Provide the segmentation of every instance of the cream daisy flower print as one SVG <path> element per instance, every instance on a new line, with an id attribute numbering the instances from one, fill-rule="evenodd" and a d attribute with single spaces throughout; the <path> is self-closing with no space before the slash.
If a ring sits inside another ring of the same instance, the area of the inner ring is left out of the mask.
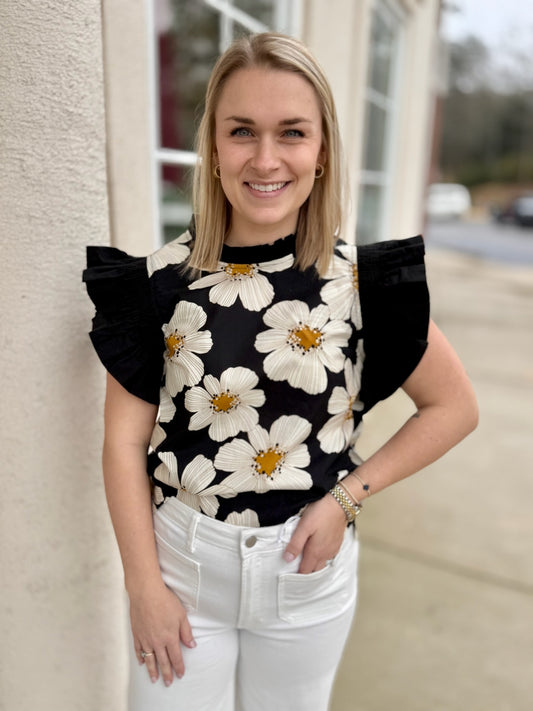
<path id="1" fill-rule="evenodd" d="M 271 426 L 270 432 L 259 426 L 248 432 L 248 441 L 241 439 L 234 439 L 220 448 L 213 463 L 217 469 L 232 473 L 219 484 L 211 488 L 212 493 L 225 497 L 231 497 L 240 492 L 251 491 L 262 493 L 275 489 L 309 489 L 312 485 L 311 475 L 304 469 L 310 464 L 310 457 L 307 446 L 304 442 L 311 432 L 311 424 L 300 416 L 293 415 L 279 417 Z"/>
<path id="2" fill-rule="evenodd" d="M 191 239 L 190 233 L 186 232 L 164 246 L 153 254 L 147 257 L 147 270 L 150 278 L 156 271 L 163 268 L 171 264 L 178 264 L 184 262 L 191 252 L 188 245 Z"/>
<path id="3" fill-rule="evenodd" d="M 347 358 L 344 370 L 346 387 L 334 387 L 328 402 L 328 413 L 333 415 L 326 423 L 317 434 L 317 438 L 323 451 L 327 453 L 340 452 L 344 451 L 350 443 L 354 430 L 354 411 L 361 411 L 365 405 L 357 399 L 359 394 L 361 375 L 361 358 L 355 365 Z"/>
<path id="4" fill-rule="evenodd" d="M 155 424 L 150 442 L 150 447 L 155 450 L 166 438 L 166 433 L 159 423 L 167 423 L 172 421 L 176 411 L 176 407 L 172 399 L 165 388 L 160 388 L 160 403 L 157 423 Z"/>
<path id="5" fill-rule="evenodd" d="M 157 506 L 158 506 L 164 502 L 165 498 L 165 497 L 162 490 L 160 486 L 155 486 L 153 492 L 153 503 Z"/>
<path id="6" fill-rule="evenodd" d="M 159 422 L 167 423 L 173 420 L 176 411 L 176 407 L 166 388 L 162 387 L 160 390 L 160 397 L 159 416 L 158 418 Z"/>
<path id="7" fill-rule="evenodd" d="M 150 441 L 150 449 L 155 450 L 166 438 L 166 433 L 160 425 L 159 423 L 156 423 L 153 429 Z"/>
<path id="8" fill-rule="evenodd" d="M 364 422 L 362 420 L 358 427 L 354 431 L 351 438 L 349 443 L 350 447 L 349 454 L 350 459 L 356 466 L 360 466 L 363 462 L 363 460 L 357 452 L 355 448 L 358 440 L 361 434 L 362 434 Z"/>
<path id="9" fill-rule="evenodd" d="M 264 392 L 259 389 L 254 389 L 258 382 L 258 377 L 252 370 L 242 367 L 236 367 L 225 370 L 221 375 L 220 380 L 211 375 L 206 375 L 203 380 L 203 387 L 196 386 L 187 391 L 185 395 L 185 406 L 189 411 L 194 413 L 189 422 L 189 430 L 197 430 L 209 426 L 208 434 L 210 438 L 216 441 L 222 441 L 237 434 L 241 431 L 248 431 L 258 423 L 259 416 L 255 408 L 264 404 L 265 400 Z"/>
<path id="10" fill-rule="evenodd" d="M 322 393 L 327 387 L 327 369 L 335 373 L 342 371 L 345 358 L 340 348 L 346 347 L 352 330 L 349 324 L 338 319 L 330 320 L 328 307 L 322 304 L 310 310 L 304 302 L 296 300 L 278 302 L 265 313 L 263 320 L 270 329 L 258 334 L 254 346 L 260 353 L 269 353 L 264 360 L 264 369 L 268 377 L 275 381 L 286 381 L 295 388 L 299 388 L 310 394 Z"/>
<path id="11" fill-rule="evenodd" d="M 261 272 L 272 273 L 290 268 L 294 262 L 294 258 L 291 254 L 281 258 L 268 262 L 253 264 L 241 264 L 220 262 L 217 271 L 199 279 L 188 286 L 192 290 L 210 287 L 209 300 L 213 303 L 227 307 L 232 306 L 239 296 L 244 308 L 251 311 L 258 311 L 267 306 L 273 301 L 274 290 L 270 282 Z"/>
<path id="12" fill-rule="evenodd" d="M 359 292 L 359 279 L 357 261 L 357 247 L 348 244 L 337 247 L 345 259 L 335 255 L 325 277 L 330 280 L 321 290 L 320 294 L 323 301 L 329 306 L 332 317 L 344 320 L 350 318 L 359 331 L 362 327 L 362 322 Z"/>
<path id="13" fill-rule="evenodd" d="M 259 527 L 260 525 L 259 519 L 257 513 L 251 509 L 246 509 L 241 512 L 232 512 L 226 517 L 225 522 L 234 525 L 246 527 Z"/>
<path id="14" fill-rule="evenodd" d="M 180 301 L 177 305 L 170 321 L 162 327 L 167 348 L 164 355 L 165 365 L 165 383 L 168 393 L 173 397 L 186 386 L 192 386 L 199 382 L 204 373 L 204 364 L 196 354 L 203 354 L 209 351 L 212 346 L 211 332 L 207 330 L 203 331 L 199 330 L 206 322 L 206 314 L 202 308 L 196 304 L 184 301 Z"/>
<path id="15" fill-rule="evenodd" d="M 159 481 L 172 487 L 177 490 L 176 498 L 197 511 L 202 512 L 209 516 L 214 517 L 218 511 L 219 503 L 215 496 L 206 491 L 208 485 L 212 482 L 216 473 L 212 462 L 202 455 L 197 455 L 184 469 L 180 479 L 178 472 L 178 466 L 175 454 L 171 452 L 161 452 L 157 454 L 162 463 L 154 470 L 154 478 Z"/>

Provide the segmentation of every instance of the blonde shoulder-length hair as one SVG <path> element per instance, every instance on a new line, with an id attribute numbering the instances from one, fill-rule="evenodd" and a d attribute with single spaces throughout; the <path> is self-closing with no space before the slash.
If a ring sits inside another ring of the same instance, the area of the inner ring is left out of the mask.
<path id="1" fill-rule="evenodd" d="M 303 270 L 315 264 L 319 274 L 323 275 L 328 268 L 336 239 L 341 229 L 342 205 L 341 172 L 341 150 L 337 116 L 331 89 L 322 69 L 306 47 L 295 38 L 277 33 L 261 33 L 238 39 L 220 56 L 212 72 L 206 92 L 205 109 L 197 134 L 196 147 L 199 159 L 195 168 L 193 188 L 193 209 L 195 217 L 195 239 L 188 265 L 194 270 L 215 271 L 231 220 L 231 207 L 214 172 L 215 142 L 215 112 L 226 82 L 236 70 L 254 67 L 293 72 L 303 77 L 315 90 L 322 119 L 322 147 L 326 157 L 323 176 L 316 179 L 311 193 L 299 212 L 296 236 L 296 265 Z"/>

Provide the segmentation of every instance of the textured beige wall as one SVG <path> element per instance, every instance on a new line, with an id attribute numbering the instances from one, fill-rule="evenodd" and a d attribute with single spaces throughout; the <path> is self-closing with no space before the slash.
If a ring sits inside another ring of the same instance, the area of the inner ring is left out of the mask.
<path id="1" fill-rule="evenodd" d="M 0 5 L 0 110 L 2 166 L 0 174 L 1 303 L 0 321 L 2 482 L 0 529 L 2 580 L 0 616 L 0 708 L 6 711 L 67 711 L 121 710 L 123 693 L 113 666 L 123 626 L 119 567 L 104 501 L 100 472 L 101 418 L 103 376 L 86 336 L 92 311 L 80 281 L 85 243 L 107 243 L 109 238 L 106 179 L 100 0 L 80 0 L 76 2 L 15 0 Z"/>
<path id="2" fill-rule="evenodd" d="M 122 0 L 118 2 L 106 2 L 102 3 L 103 13 L 105 72 L 106 118 L 108 145 L 108 181 L 111 206 L 111 240 L 114 245 L 135 255 L 145 255 L 152 251 L 154 246 L 154 201 L 156 194 L 151 153 L 152 109 L 150 101 L 147 32 L 147 13 L 145 0 Z"/>

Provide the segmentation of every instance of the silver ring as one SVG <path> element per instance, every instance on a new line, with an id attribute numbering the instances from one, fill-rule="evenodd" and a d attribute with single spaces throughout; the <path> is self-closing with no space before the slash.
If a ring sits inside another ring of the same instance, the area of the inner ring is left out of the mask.
<path id="1" fill-rule="evenodd" d="M 149 652 L 141 651 L 140 653 L 140 657 L 141 655 L 142 659 L 144 659 L 149 656 L 153 656 L 154 654 L 154 652 L 153 651 Z"/>

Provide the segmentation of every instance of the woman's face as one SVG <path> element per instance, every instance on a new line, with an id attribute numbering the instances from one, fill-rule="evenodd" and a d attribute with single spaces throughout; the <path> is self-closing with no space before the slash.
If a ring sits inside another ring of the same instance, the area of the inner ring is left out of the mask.
<path id="1" fill-rule="evenodd" d="M 215 163 L 220 165 L 221 185 L 232 208 L 228 244 L 241 245 L 270 242 L 295 231 L 300 207 L 308 197 L 314 185 L 317 163 L 325 163 L 319 103 L 313 87 L 300 75 L 291 72 L 256 67 L 234 71 L 225 84 L 215 113 L 216 131 L 215 138 L 216 148 Z"/>

